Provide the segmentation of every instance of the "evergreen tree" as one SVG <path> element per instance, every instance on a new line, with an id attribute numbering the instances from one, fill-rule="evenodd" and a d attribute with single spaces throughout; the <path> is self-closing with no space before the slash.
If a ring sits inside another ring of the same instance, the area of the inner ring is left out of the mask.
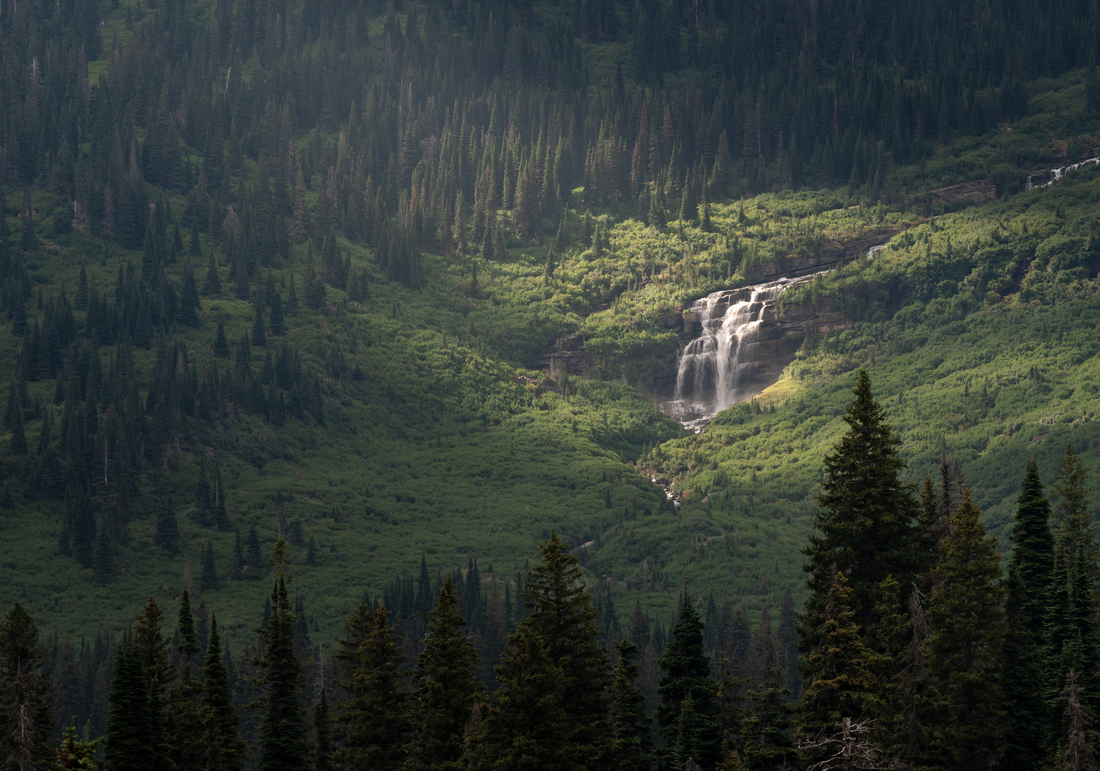
<path id="1" fill-rule="evenodd" d="M 938 587 L 929 598 L 928 620 L 933 632 L 928 641 L 928 672 L 935 690 L 933 714 L 925 724 L 932 736 L 932 750 L 943 765 L 949 768 L 972 768 L 996 765 L 1002 747 L 1006 720 L 1004 694 L 1000 682 L 1003 664 L 1004 621 L 1002 608 L 1003 590 L 999 584 L 1001 571 L 995 536 L 986 537 L 985 527 L 980 521 L 980 512 L 966 491 L 960 509 L 950 518 L 950 530 L 944 541 L 943 560 L 934 571 Z"/>
<path id="2" fill-rule="evenodd" d="M 608 759 L 606 767 L 615 771 L 648 771 L 651 746 L 650 717 L 644 709 L 645 697 L 635 684 L 639 673 L 639 665 L 636 660 L 639 648 L 636 644 L 624 638 L 615 644 L 619 657 L 612 673 L 612 708 L 611 712 L 612 734 L 608 750 Z"/>
<path id="3" fill-rule="evenodd" d="M 662 700 L 655 713 L 665 742 L 665 753 L 680 752 L 705 769 L 713 768 L 720 757 L 722 736 L 719 727 L 721 711 L 716 698 L 716 683 L 711 679 L 710 662 L 704 651 L 704 625 L 685 586 L 681 601 L 678 624 L 673 628 L 673 638 L 659 662 L 663 674 L 657 688 Z M 684 719 L 688 719 L 697 727 L 689 734 L 694 744 L 683 747 Z M 690 710 L 683 704 L 689 697 L 691 701 Z"/>
<path id="4" fill-rule="evenodd" d="M 1048 757 L 1050 736 L 1050 711 L 1041 695 L 1046 689 L 1042 682 L 1042 654 L 1048 644 L 1045 624 L 1053 571 L 1054 544 L 1049 525 L 1051 510 L 1044 496 L 1036 465 L 1033 459 L 1028 462 L 1017 504 L 1016 518 L 1010 536 L 1014 548 L 1008 566 L 1006 609 L 1005 666 L 1003 684 L 1007 698 L 1008 724 L 1007 740 L 1010 749 L 1005 758 L 1006 768 L 1023 770 L 1037 767 Z"/>
<path id="5" fill-rule="evenodd" d="M 486 766 L 503 771 L 522 771 L 528 769 L 539 771 L 575 771 L 586 768 L 598 768 L 591 754 L 579 751 L 569 740 L 574 721 L 567 708 L 566 678 L 561 666 L 555 663 L 546 643 L 531 625 L 521 624 L 513 635 L 497 669 L 498 698 L 487 714 L 483 747 L 487 756 Z"/>
<path id="6" fill-rule="evenodd" d="M 569 553 L 566 544 L 553 532 L 550 539 L 540 547 L 541 560 L 530 568 L 524 586 L 523 600 L 528 615 L 520 624 L 510 643 L 516 647 L 515 655 L 504 660 L 498 670 L 498 682 L 508 695 L 509 709 L 527 713 L 546 711 L 547 715 L 566 717 L 557 734 L 557 751 L 565 754 L 557 759 L 570 768 L 597 767 L 603 747 L 608 740 L 606 686 L 609 679 L 607 656 L 598 644 L 597 612 L 586 591 L 577 558 Z M 503 697 L 498 709 L 490 713 L 488 731 L 498 737 L 500 745 L 513 748 L 498 756 L 501 762 L 510 753 L 535 741 L 533 724 L 506 717 Z M 538 705 L 521 705 L 517 699 L 535 694 L 527 688 L 528 677 L 545 679 L 551 695 L 563 701 L 553 705 L 544 703 L 547 695 L 537 695 Z M 523 666 L 534 666 L 537 670 L 528 676 Z M 546 662 L 534 660 L 545 655 Z M 556 686 L 560 675 L 562 688 Z M 520 639 L 525 647 L 519 650 Z"/>
<path id="7" fill-rule="evenodd" d="M 280 538 L 274 549 L 272 562 L 275 567 L 275 575 L 271 598 L 271 613 L 264 628 L 257 632 L 265 648 L 264 656 L 258 662 L 262 670 L 261 683 L 265 690 L 259 726 L 259 771 L 299 771 L 307 767 L 308 759 L 305 718 L 299 700 L 303 684 L 303 668 L 294 651 L 294 627 L 296 616 L 287 595 L 285 570 L 286 552 L 285 542 Z"/>
<path id="8" fill-rule="evenodd" d="M 411 724 L 410 755 L 405 767 L 409 769 L 458 769 L 463 766 L 464 737 L 478 689 L 476 678 L 477 649 L 466 637 L 467 622 L 457 610 L 458 598 L 451 575 L 447 574 L 434 607 L 428 614 L 427 636 L 413 676 L 409 707 Z"/>
<path id="9" fill-rule="evenodd" d="M 880 705 L 876 693 L 875 671 L 878 663 L 873 653 L 866 648 L 853 617 L 850 601 L 852 592 L 843 573 L 837 570 L 828 598 L 823 626 L 823 643 L 810 654 L 807 668 L 814 675 L 807 680 L 800 705 L 799 734 L 805 745 L 815 745 L 806 755 L 811 762 L 821 762 L 826 758 L 820 753 L 830 746 L 822 740 L 842 729 L 845 719 L 859 721 L 876 715 Z"/>
<path id="10" fill-rule="evenodd" d="M 389 612 L 383 605 L 374 611 L 364 602 L 344 622 L 345 633 L 336 656 L 342 674 L 338 684 L 349 696 L 339 707 L 346 725 L 344 743 L 338 753 L 338 760 L 351 767 L 379 769 L 395 769 L 401 766 L 408 729 L 406 710 L 406 695 L 402 687 L 406 678 L 400 668 L 405 660 L 400 639 L 389 624 Z"/>
<path id="11" fill-rule="evenodd" d="M 223 321 L 219 320 L 213 351 L 213 355 L 217 358 L 229 358 L 230 352 L 228 341 L 226 335 Z"/>
<path id="12" fill-rule="evenodd" d="M 136 646 L 119 646 L 115 659 L 114 675 L 108 700 L 109 706 L 106 729 L 106 758 L 108 771 L 145 771 L 157 767 L 156 746 L 149 740 L 154 733 L 154 725 L 148 697 L 148 683 L 143 675 L 140 654 Z"/>
<path id="13" fill-rule="evenodd" d="M 760 631 L 763 642 L 762 678 L 759 687 L 747 694 L 752 706 L 751 713 L 743 720 L 743 754 L 745 768 L 751 771 L 769 771 L 773 769 L 788 767 L 796 761 L 797 753 L 792 732 L 794 720 L 794 706 L 789 701 L 789 691 L 783 686 L 782 677 L 777 665 L 777 656 L 771 629 L 769 613 L 765 610 L 762 618 Z"/>
<path id="14" fill-rule="evenodd" d="M 45 665 L 45 651 L 39 640 L 39 632 L 32 618 L 18 602 L 0 620 L 0 767 L 6 771 L 22 771 L 47 768 L 54 755 L 50 740 L 50 733 L 53 726 L 53 695 Z"/>
<path id="15" fill-rule="evenodd" d="M 911 486 L 903 484 L 899 476 L 906 465 L 898 455 L 897 440 L 893 437 L 883 409 L 873 400 L 868 373 L 860 371 L 854 397 L 843 418 L 849 430 L 825 460 L 825 480 L 818 500 L 821 508 L 815 523 L 817 531 L 804 551 L 810 592 L 799 630 L 799 647 L 806 663 L 802 671 L 805 682 L 816 676 L 808 662 L 824 643 L 829 595 L 833 578 L 841 571 L 852 588 L 851 607 L 858 634 L 863 638 L 873 623 L 874 590 L 888 575 L 911 576 L 919 568 L 913 523 L 918 511 Z"/>
<path id="16" fill-rule="evenodd" d="M 203 671 L 203 745 L 206 758 L 205 769 L 220 771 L 236 771 L 241 768 L 246 747 L 238 732 L 239 721 L 233 702 L 228 669 L 221 650 L 216 614 L 211 613 L 210 634 Z"/>
<path id="17" fill-rule="evenodd" d="M 203 294 L 209 297 L 216 297 L 221 294 L 222 286 L 221 280 L 215 259 L 213 249 L 208 254 L 207 268 L 203 286 Z"/>

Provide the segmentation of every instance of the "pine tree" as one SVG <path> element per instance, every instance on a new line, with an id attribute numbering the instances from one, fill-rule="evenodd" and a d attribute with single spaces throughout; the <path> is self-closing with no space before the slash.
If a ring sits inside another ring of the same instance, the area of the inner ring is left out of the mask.
<path id="1" fill-rule="evenodd" d="M 810 654 L 806 668 L 814 674 L 806 682 L 800 706 L 799 734 L 804 746 L 817 745 L 805 754 L 811 762 L 823 761 L 830 745 L 820 741 L 840 730 L 845 719 L 860 721 L 873 716 L 880 711 L 880 702 L 876 693 L 875 671 L 879 662 L 874 654 L 866 648 L 853 617 L 850 601 L 852 592 L 843 573 L 837 570 L 829 595 L 824 619 L 822 644 Z"/>
<path id="2" fill-rule="evenodd" d="M 216 615 L 211 613 L 210 634 L 203 671 L 203 718 L 204 732 L 203 743 L 206 760 L 205 768 L 220 771 L 236 771 L 242 767 L 245 745 L 238 732 L 239 719 L 233 704 L 229 676 L 221 648 Z"/>
<path id="3" fill-rule="evenodd" d="M 400 670 L 405 658 L 402 652 L 400 639 L 389 624 L 389 612 L 383 605 L 374 611 L 364 602 L 344 622 L 345 633 L 336 656 L 341 668 L 341 678 L 337 684 L 348 693 L 348 699 L 339 705 L 346 725 L 344 746 L 339 749 L 338 759 L 349 766 L 377 769 L 398 769 L 402 764 L 404 743 L 408 732 L 406 713 L 406 695 L 402 687 L 406 677 Z"/>
<path id="4" fill-rule="evenodd" d="M 223 321 L 219 320 L 213 351 L 213 355 L 217 358 L 229 358 L 230 353 L 228 341 L 226 335 Z"/>
<path id="5" fill-rule="evenodd" d="M 1031 459 L 1028 463 L 1017 502 L 1016 518 L 1010 537 L 1013 547 L 1010 565 L 1015 566 L 1019 573 L 1024 593 L 1020 599 L 1022 611 L 1025 617 L 1025 627 L 1036 645 L 1043 645 L 1042 633 L 1044 613 L 1047 600 L 1046 595 L 1051 582 L 1054 557 L 1054 541 L 1050 530 L 1051 510 L 1045 497 L 1035 461 Z"/>
<path id="6" fill-rule="evenodd" d="M 759 687 L 747 694 L 752 706 L 751 713 L 743 720 L 743 755 L 745 768 L 751 771 L 768 771 L 772 769 L 788 767 L 795 762 L 797 755 L 792 731 L 794 720 L 794 706 L 789 701 L 789 691 L 783 686 L 782 677 L 777 665 L 777 657 L 768 613 L 766 609 L 762 617 L 760 633 L 763 640 L 762 678 Z"/>
<path id="7" fill-rule="evenodd" d="M 485 722 L 484 749 L 488 751 L 488 766 L 503 771 L 522 771 L 526 769 L 575 771 L 586 768 L 598 768 L 591 753 L 579 751 L 567 738 L 573 733 L 573 719 L 565 705 L 568 700 L 565 672 L 554 661 L 543 639 L 532 626 L 521 624 L 513 635 L 497 669 L 498 697 L 496 704 L 489 709 Z"/>
<path id="8" fill-rule="evenodd" d="M 966 491 L 960 509 L 951 517 L 949 533 L 945 539 L 943 559 L 934 572 L 938 587 L 929 598 L 928 620 L 933 632 L 928 642 L 928 670 L 936 695 L 933 715 L 925 724 L 932 735 L 932 750 L 946 768 L 987 767 L 995 762 L 1002 746 L 1006 721 L 1004 696 L 1000 681 L 1003 664 L 1004 621 L 1002 608 L 1003 590 L 999 584 L 1001 571 L 995 536 L 986 537 L 985 527 L 980 521 L 980 512 Z"/>
<path id="9" fill-rule="evenodd" d="M 305 719 L 299 700 L 303 684 L 303 668 L 294 651 L 294 627 L 296 616 L 287 595 L 285 568 L 285 542 L 280 538 L 274 547 L 272 562 L 276 569 L 271 598 L 271 614 L 264 629 L 257 631 L 266 651 L 259 663 L 263 673 L 261 683 L 265 690 L 259 727 L 259 771 L 299 771 L 306 767 L 308 759 Z"/>
<path id="10" fill-rule="evenodd" d="M 662 700 L 655 713 L 665 742 L 666 752 L 678 751 L 705 768 L 712 768 L 719 758 L 721 751 L 721 734 L 719 730 L 720 709 L 716 699 L 716 685 L 711 678 L 710 663 L 704 651 L 704 625 L 685 586 L 681 601 L 678 623 L 673 629 L 673 638 L 659 662 L 663 675 L 657 688 Z M 689 735 L 695 743 L 689 746 L 683 746 L 683 722 L 686 716 L 682 702 L 691 698 L 690 718 L 698 727 Z"/>
<path id="11" fill-rule="evenodd" d="M 647 771 L 650 767 L 651 734 L 650 719 L 644 708 L 645 697 L 635 684 L 638 678 L 639 666 L 637 662 L 638 646 L 625 638 L 615 644 L 620 657 L 612 671 L 612 708 L 611 712 L 612 734 L 608 750 L 608 761 L 606 767 L 615 771 Z"/>
<path id="12" fill-rule="evenodd" d="M 1006 610 L 1005 667 L 1003 680 L 1009 717 L 1007 737 L 1010 750 L 1004 759 L 1008 769 L 1034 769 L 1047 758 L 1049 751 L 1051 713 L 1041 695 L 1045 689 L 1042 682 L 1042 655 L 1048 643 L 1045 625 L 1053 574 L 1054 544 L 1049 525 L 1051 510 L 1044 496 L 1036 464 L 1032 458 L 1028 463 L 1018 499 L 1016 517 L 1010 536 L 1014 548 L 1008 566 Z M 1056 693 L 1059 686 L 1050 684 Z"/>
<path id="13" fill-rule="evenodd" d="M 109 706 L 106 729 L 106 758 L 109 771 L 144 771 L 157 766 L 156 748 L 150 741 L 154 728 L 148 697 L 148 684 L 143 676 L 140 655 L 136 646 L 119 646 L 115 660 L 114 675 L 108 700 Z"/>
<path id="14" fill-rule="evenodd" d="M 918 569 L 913 523 L 918 511 L 912 487 L 902 483 L 900 476 L 905 464 L 898 455 L 897 440 L 893 437 L 883 409 L 873 400 L 868 373 L 860 371 L 854 397 L 843 418 L 850 429 L 825 460 L 825 481 L 818 499 L 821 509 L 815 522 L 817 531 L 803 552 L 807 557 L 805 567 L 811 592 L 799 630 L 799 648 L 807 661 L 823 643 L 830 585 L 837 572 L 843 572 L 852 589 L 852 617 L 862 638 L 873 624 L 873 591 L 888 575 L 911 576 Z M 815 676 L 812 667 L 803 667 L 803 679 L 809 681 Z"/>
<path id="15" fill-rule="evenodd" d="M 597 612 L 586 591 L 577 558 L 569 553 L 566 544 L 553 531 L 550 539 L 540 547 L 541 560 L 530 568 L 524 586 L 523 600 L 528 615 L 520 624 L 510 642 L 517 647 L 516 655 L 504 661 L 498 670 L 498 682 L 513 684 L 512 708 L 520 711 L 547 710 L 547 714 L 568 716 L 556 740 L 565 756 L 559 759 L 569 767 L 596 767 L 604 744 L 608 741 L 606 719 L 608 708 L 606 690 L 609 677 L 607 656 L 598 644 Z M 542 704 L 545 696 L 538 696 L 539 705 L 521 706 L 516 700 L 522 694 L 533 695 L 518 684 L 528 678 L 523 666 L 537 666 L 531 677 L 546 678 L 548 683 L 555 683 L 560 670 L 562 688 L 552 687 L 550 693 L 563 700 L 556 705 Z M 503 700 L 498 711 L 493 711 L 488 720 L 490 733 L 507 735 L 505 744 L 510 747 L 524 747 L 536 739 L 521 732 L 537 730 L 527 723 L 506 718 L 507 728 L 500 722 L 504 709 Z M 535 655 L 546 655 L 546 662 L 533 663 Z M 520 638 L 527 648 L 519 652 Z"/>
<path id="16" fill-rule="evenodd" d="M 479 688 L 475 677 L 477 666 L 477 649 L 466 637 L 467 622 L 458 611 L 458 598 L 451 575 L 447 574 L 434 607 L 428 614 L 427 636 L 413 676 L 409 707 L 412 729 L 407 769 L 429 769 L 458 768 L 463 755 L 465 730 L 470 720 L 471 711 Z"/>
<path id="17" fill-rule="evenodd" d="M 53 726 L 53 696 L 48 674 L 45 670 L 45 651 L 39 640 L 39 632 L 32 618 L 18 602 L 0 620 L 0 735 L 0 758 L 0 768 L 22 771 L 36 768 L 45 769 L 54 757 L 49 734 Z"/>

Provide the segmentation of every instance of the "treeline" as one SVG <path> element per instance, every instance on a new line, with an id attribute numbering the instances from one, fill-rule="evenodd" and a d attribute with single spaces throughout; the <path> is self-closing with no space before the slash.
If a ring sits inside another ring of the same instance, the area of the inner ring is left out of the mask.
<path id="1" fill-rule="evenodd" d="M 1098 22 L 1090 5 L 1017 0 L 983 9 L 930 0 L 868 12 L 854 1 L 807 11 L 785 3 L 589 2 L 462 2 L 444 6 L 350 0 L 298 5 L 279 0 L 125 5 L 125 34 L 101 39 L 97 4 L 38 0 L 9 6 L 0 13 L 0 49 L 7 64 L 0 77 L 6 107 L 0 152 L 0 186 L 47 190 L 56 203 L 50 233 L 89 233 L 166 260 L 174 246 L 155 222 L 169 191 L 187 199 L 172 223 L 224 251 L 231 279 L 289 259 L 292 240 L 337 233 L 370 246 L 378 264 L 393 280 L 419 284 L 418 249 L 494 251 L 497 225 L 528 238 L 555 231 L 572 190 L 583 185 L 586 205 L 621 202 L 661 224 L 666 208 L 783 185 L 881 185 L 888 164 L 918 159 L 934 143 L 961 132 L 977 134 L 1026 112 L 1025 80 L 1089 65 L 1096 57 Z M 620 42 L 627 53 L 609 71 L 593 72 L 585 56 L 587 43 Z M 33 209 L 24 206 L 25 245 L 33 246 Z"/>
<path id="2" fill-rule="evenodd" d="M 864 372 L 844 419 L 850 428 L 827 458 L 817 532 L 805 550 L 811 595 L 796 621 L 789 595 L 782 604 L 777 635 L 766 611 L 751 643 L 745 616 L 723 612 L 712 626 L 684 585 L 675 621 L 668 632 L 636 610 L 625 629 L 617 626 L 598 590 L 590 593 L 576 557 L 555 533 L 541 548 L 540 560 L 513 584 L 520 602 L 511 605 L 512 580 L 483 580 L 474 562 L 432 583 L 426 568 L 391 585 L 381 602 L 364 601 L 347 617 L 337 651 L 328 659 L 314 652 L 302 600 L 290 601 L 287 545 L 280 539 L 272 556 L 274 586 L 255 642 L 238 664 L 220 645 L 215 614 L 192 613 L 188 591 L 181 600 L 177 633 L 169 640 L 160 629 L 164 616 L 152 597 L 115 650 L 111 673 L 105 671 L 108 643 L 101 635 L 81 655 L 99 668 L 91 681 L 73 675 L 77 657 L 66 642 L 50 687 L 49 670 L 30 617 L 17 605 L 3 620 L 7 672 L 28 672 L 33 688 L 17 688 L 6 674 L 4 715 L 34 715 L 35 726 L 47 726 L 55 699 L 67 714 L 74 694 L 110 692 L 81 743 L 68 731 L 61 753 L 94 752 L 95 719 L 105 735 L 105 764 L 112 769 L 175 767 L 260 768 L 624 768 L 637 769 L 911 768 L 1088 769 L 1096 764 L 1092 725 L 1098 700 L 1098 556 L 1084 468 L 1070 447 L 1054 486 L 1059 506 L 1052 510 L 1033 462 L 1028 464 L 1020 491 L 1007 574 L 958 468 L 944 457 L 938 486 L 927 478 L 921 491 L 899 480 L 905 465 Z M 12 756 L 46 757 L 45 729 L 7 735 Z"/>
<path id="3" fill-rule="evenodd" d="M 303 600 L 290 601 L 287 545 L 280 539 L 273 554 L 273 588 L 254 644 L 236 659 L 222 643 L 216 617 L 203 603 L 193 612 L 190 592 L 184 588 L 173 636 L 163 629 L 164 613 L 152 596 L 119 641 L 104 632 L 78 650 L 67 640 L 48 656 L 29 615 L 17 604 L 1 622 L 7 659 L 2 703 L 7 726 L 30 711 L 34 724 L 3 739 L 12 757 L 25 757 L 46 768 L 55 754 L 64 768 L 80 761 L 112 769 L 191 768 L 432 768 L 471 764 L 480 767 L 596 767 L 648 767 L 651 757 L 681 768 L 692 750 L 682 744 L 683 715 L 696 711 L 711 720 L 741 701 L 759 705 L 760 714 L 780 708 L 780 662 L 793 648 L 794 617 L 789 596 L 783 602 L 778 643 L 767 610 L 753 639 L 744 612 L 737 612 L 709 633 L 686 588 L 670 631 L 635 610 L 627 631 L 604 629 L 577 560 L 554 534 L 517 588 L 517 604 L 501 599 L 500 584 L 508 595 L 511 581 L 491 582 L 492 592 L 483 599 L 476 563 L 431 583 L 422 569 L 415 606 L 434 594 L 425 618 L 414 606 L 408 619 L 382 602 L 363 601 L 348 617 L 336 653 L 326 658 L 312 645 Z M 33 672 L 33 688 L 24 688 L 14 672 Z M 385 592 L 400 609 L 401 581 Z M 467 623 L 466 616 L 483 619 L 481 630 Z M 708 747 L 716 740 L 706 722 Z M 755 684 L 740 674 L 758 672 Z M 54 712 L 61 719 L 50 737 Z M 706 649 L 716 647 L 717 665 Z"/>
<path id="4" fill-rule="evenodd" d="M 1035 462 L 1028 461 L 1010 537 L 1012 552 L 1004 574 L 995 536 L 988 536 L 960 470 L 944 456 L 938 486 L 928 477 L 919 491 L 899 481 L 904 466 L 883 410 L 872 398 L 868 376 L 861 370 L 854 400 L 844 416 L 850 430 L 827 458 L 816 531 L 805 551 L 811 594 L 800 622 L 800 665 L 805 683 L 798 709 L 799 748 L 805 763 L 837 768 L 843 757 L 858 758 L 859 768 L 929 768 L 1082 769 L 1096 766 L 1094 735 L 1090 729 L 1098 704 L 1098 552 L 1085 469 L 1072 447 L 1067 448 L 1053 489 L 1059 505 L 1054 510 L 1047 501 Z"/>

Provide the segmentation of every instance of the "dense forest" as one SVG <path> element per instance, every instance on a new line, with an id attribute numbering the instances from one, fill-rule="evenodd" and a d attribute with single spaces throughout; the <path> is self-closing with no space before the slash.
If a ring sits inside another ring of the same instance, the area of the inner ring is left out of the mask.
<path id="1" fill-rule="evenodd" d="M 239 669 L 219 636 L 216 612 L 194 614 L 184 587 L 174 636 L 162 627 L 166 614 L 151 596 L 111 654 L 99 641 L 78 660 L 70 644 L 48 657 L 31 616 L 17 603 L 1 621 L 4 746 L 12 768 L 46 768 L 55 755 L 61 767 L 95 767 L 100 743 L 109 769 L 497 768 L 768 769 L 792 767 L 861 769 L 990 767 L 1082 769 L 1096 767 L 1091 726 L 1100 688 L 1100 638 L 1095 609 L 1100 551 L 1087 504 L 1087 473 L 1071 446 L 1063 455 L 1052 509 L 1033 461 L 1028 463 L 1020 489 L 1007 574 L 958 467 L 943 456 L 939 485 L 927 476 L 920 492 L 899 478 L 905 465 L 864 370 L 844 419 L 850 429 L 827 456 L 816 533 L 804 550 L 810 595 L 800 615 L 786 595 L 775 630 L 766 609 L 755 635 L 728 604 L 707 623 L 685 580 L 671 630 L 653 629 L 638 608 L 623 629 L 594 604 L 578 561 L 555 532 L 540 548 L 539 560 L 519 579 L 520 603 L 515 613 L 496 585 L 486 599 L 476 567 L 432 581 L 424 567 L 415 590 L 381 603 L 363 601 L 347 617 L 335 652 L 314 651 L 301 606 L 288 596 L 293 570 L 282 538 L 271 555 L 272 589 L 261 626 Z M 74 716 L 60 737 L 50 737 L 54 711 Z M 107 653 L 92 682 L 81 676 Z M 91 710 L 80 734 L 76 713 Z"/>
<path id="2" fill-rule="evenodd" d="M 413 0 L 0 0 L 0 492 L 3 721 L 11 768 L 74 767 L 582 767 L 821 768 L 1094 767 L 1090 724 L 1097 708 L 1097 555 L 1086 471 L 1100 459 L 1100 349 L 1091 332 L 1100 314 L 1099 168 L 1059 169 L 1100 154 L 1100 11 L 1094 1 L 836 2 Z M 692 435 L 657 410 L 656 379 L 681 343 L 670 324 L 692 300 L 863 243 L 885 245 L 783 295 L 779 314 L 804 321 L 805 339 L 776 385 Z"/>

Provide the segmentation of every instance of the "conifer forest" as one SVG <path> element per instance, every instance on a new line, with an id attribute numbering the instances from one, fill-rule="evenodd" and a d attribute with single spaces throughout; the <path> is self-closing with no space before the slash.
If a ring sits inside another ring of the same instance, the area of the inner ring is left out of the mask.
<path id="1" fill-rule="evenodd" d="M 0 771 L 451 771 L 1100 770 L 1100 131 L 1100 2 L 1085 0 L 0 0 Z"/>

